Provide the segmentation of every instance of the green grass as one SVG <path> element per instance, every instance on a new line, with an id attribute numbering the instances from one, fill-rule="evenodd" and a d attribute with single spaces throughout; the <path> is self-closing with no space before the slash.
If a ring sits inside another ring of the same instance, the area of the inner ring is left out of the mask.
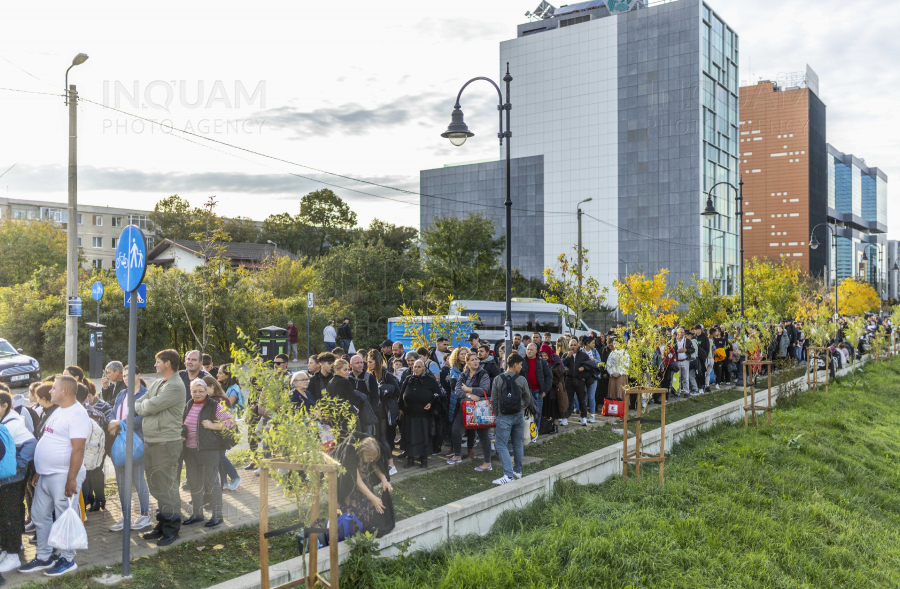
<path id="1" fill-rule="evenodd" d="M 874 587 L 900 587 L 900 395 L 900 360 L 871 366 L 831 387 L 827 401 L 822 393 L 804 393 L 793 406 L 778 409 L 772 425 L 746 430 L 741 426 L 721 425 L 679 443 L 675 457 L 667 460 L 665 488 L 660 488 L 653 467 L 641 481 L 613 479 L 601 485 L 558 484 L 553 493 L 521 510 L 504 513 L 488 536 L 457 539 L 434 551 L 392 559 L 377 559 L 370 553 L 358 551 L 342 579 L 342 587 L 381 587 L 391 589 L 428 587 L 462 589 L 482 588 L 662 587 L 675 589 Z"/>

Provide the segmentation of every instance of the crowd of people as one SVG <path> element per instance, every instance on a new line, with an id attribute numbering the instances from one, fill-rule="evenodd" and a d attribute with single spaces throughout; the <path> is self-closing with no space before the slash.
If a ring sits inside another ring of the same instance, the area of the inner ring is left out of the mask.
<path id="1" fill-rule="evenodd" d="M 106 366 L 99 390 L 77 365 L 30 386 L 28 400 L 0 386 L 0 570 L 60 576 L 77 569 L 74 550 L 54 550 L 48 543 L 51 526 L 76 497 L 82 514 L 106 509 L 104 462 L 108 457 L 113 463 L 120 501 L 124 506 L 130 486 L 140 507 L 129 529 L 146 530 L 141 537 L 162 547 L 177 541 L 181 525 L 219 526 L 223 520 L 223 491 L 235 491 L 243 481 L 225 453 L 238 442 L 238 420 L 246 422 L 251 450 L 257 450 L 257 426 L 264 426 L 275 408 L 250 403 L 238 369 L 228 364 L 214 366 L 210 356 L 194 350 L 182 356 L 170 349 L 155 354 L 155 378 L 148 387 L 137 370 L 132 420 L 134 448 L 130 473 L 116 442 L 125 435 L 130 409 L 127 396 L 128 368 L 116 360 Z M 604 334 L 553 337 L 551 333 L 515 334 L 509 355 L 472 333 L 465 345 L 454 347 L 442 336 L 431 345 L 407 351 L 402 343 L 385 340 L 379 348 L 348 353 L 339 343 L 353 345 L 348 320 L 336 331 L 330 323 L 325 335 L 335 337 L 328 352 L 310 356 L 306 370 L 288 371 L 289 354 L 276 355 L 271 366 L 290 390 L 291 410 L 313 413 L 322 398 L 339 399 L 356 419 L 353 428 L 348 420 L 326 424 L 337 434 L 333 455 L 346 467 L 337 490 L 341 508 L 361 520 L 363 528 L 381 535 L 394 528 L 391 479 L 399 468 L 426 468 L 431 457 L 456 467 L 468 459 L 477 474 L 495 470 L 494 453 L 503 472 L 492 483 L 501 486 L 522 477 L 526 415 L 533 418 L 540 435 L 554 435 L 573 422 L 587 427 L 607 399 L 618 401 L 635 381 L 629 377 L 629 358 L 622 347 L 631 337 L 623 325 Z M 769 359 L 786 368 L 809 358 L 811 340 L 802 323 L 787 320 L 771 327 L 768 346 L 749 356 L 738 338 L 752 337 L 752 330 L 737 336 L 737 325 L 667 329 L 652 358 L 668 396 L 693 396 L 739 381 L 743 361 Z M 876 332 L 891 333 L 890 319 L 868 316 L 865 333 L 853 342 L 846 318 L 841 318 L 826 343 L 839 368 L 869 347 Z M 491 427 L 478 427 L 471 421 L 471 406 L 490 407 Z M 25 564 L 20 561 L 23 533 L 36 547 L 36 557 Z M 183 506 L 179 488 L 190 492 L 189 506 Z M 109 531 L 120 532 L 126 527 L 123 516 Z M 261 472 L 252 461 L 243 470 Z M 156 512 L 151 512 L 150 495 L 156 500 Z"/>
<path id="2" fill-rule="evenodd" d="M 25 574 L 41 572 L 54 578 L 77 570 L 75 551 L 54 549 L 48 542 L 53 524 L 71 504 L 84 520 L 87 513 L 106 509 L 104 464 L 108 458 L 113 463 L 120 502 L 125 506 L 129 486 L 137 496 L 139 511 L 130 523 L 131 531 L 152 528 L 141 536 L 163 547 L 176 541 L 182 525 L 204 524 L 211 529 L 222 524 L 222 489 L 236 490 L 241 480 L 224 452 L 236 443 L 234 432 L 245 398 L 229 364 L 213 368 L 211 357 L 194 350 L 184 355 L 184 369 L 179 370 L 182 358 L 175 350 L 164 350 L 155 355 L 155 378 L 148 387 L 138 372 L 135 376 L 132 466 L 128 473 L 124 442 L 130 409 L 127 397 L 128 368 L 116 360 L 106 365 L 99 390 L 78 366 L 67 366 L 62 374 L 49 376 L 29 386 L 29 403 L 0 383 L 0 585 L 3 573 L 15 570 Z M 21 563 L 23 534 L 36 546 L 36 555 L 29 563 Z M 191 493 L 190 515 L 184 519 L 180 490 L 183 470 L 186 476 L 184 487 Z M 110 527 L 110 532 L 122 532 L 125 527 L 124 517 Z M 150 496 L 156 500 L 155 527 L 151 515 Z"/>

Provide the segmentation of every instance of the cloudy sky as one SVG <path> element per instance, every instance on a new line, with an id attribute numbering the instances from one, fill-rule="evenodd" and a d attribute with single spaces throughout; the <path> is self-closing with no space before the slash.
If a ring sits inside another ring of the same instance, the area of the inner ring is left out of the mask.
<path id="1" fill-rule="evenodd" d="M 215 194 L 222 214 L 263 219 L 271 213 L 297 212 L 301 196 L 328 184 L 354 207 L 363 225 L 375 218 L 418 227 L 417 191 L 419 170 L 497 157 L 495 94 L 487 86 L 469 89 L 463 102 L 467 121 L 477 136 L 458 149 L 438 136 L 446 127 L 457 91 L 468 77 L 498 75 L 499 41 L 515 37 L 515 28 L 539 0 L 495 0 L 467 5 L 401 0 L 385 4 L 347 0 L 341 3 L 271 2 L 217 4 L 162 1 L 150 5 L 100 1 L 87 4 L 19 2 L 6 6 L 0 34 L 0 87 L 40 92 L 61 92 L 66 67 L 77 52 L 91 57 L 69 73 L 82 98 L 165 123 L 164 129 L 88 102 L 79 104 L 79 201 L 84 203 L 150 209 L 159 199 L 177 193 L 198 205 Z M 839 0 L 769 4 L 732 0 L 716 0 L 711 5 L 741 36 L 741 79 L 747 82 L 813 67 L 820 77 L 820 94 L 828 109 L 828 141 L 846 153 L 853 153 L 900 181 L 895 112 L 900 84 L 900 43 L 895 28 L 900 16 L 899 2 L 881 2 L 867 9 Z M 0 181 L 0 196 L 61 201 L 66 200 L 67 118 L 62 98 L 0 90 L 0 173 L 16 164 Z M 900 238 L 900 206 L 890 206 L 891 236 Z M 183 129 L 245 150 L 182 135 L 173 129 Z M 353 181 L 327 172 L 400 189 L 396 190 Z"/>

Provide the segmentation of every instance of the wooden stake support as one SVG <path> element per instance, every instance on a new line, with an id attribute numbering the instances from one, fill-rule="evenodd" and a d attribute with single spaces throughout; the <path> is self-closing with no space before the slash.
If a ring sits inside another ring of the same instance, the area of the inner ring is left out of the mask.
<path id="1" fill-rule="evenodd" d="M 319 465 L 301 465 L 287 462 L 267 461 L 261 464 L 260 477 L 260 519 L 259 528 L 261 589 L 291 589 L 305 586 L 309 589 L 320 587 L 327 589 L 339 589 L 338 535 L 337 518 L 337 476 L 341 465 L 326 455 L 326 463 Z M 309 570 L 306 577 L 293 580 L 277 586 L 271 586 L 269 577 L 268 514 L 269 469 L 277 469 L 304 472 L 314 480 L 314 489 L 312 495 L 313 502 L 310 521 L 315 522 L 319 517 L 321 475 L 326 475 L 328 482 L 328 503 L 330 548 L 330 580 L 326 581 L 318 574 L 317 567 L 318 548 L 317 533 L 309 534 Z"/>
<path id="2" fill-rule="evenodd" d="M 641 463 L 655 462 L 659 463 L 659 473 L 660 485 L 664 486 L 665 438 L 665 430 L 666 396 L 669 390 L 665 389 L 643 387 L 636 387 L 624 389 L 624 396 L 625 410 L 623 418 L 623 437 L 622 470 L 623 482 L 627 481 L 627 468 L 629 463 L 635 464 L 636 479 L 641 477 Z M 641 431 L 642 423 L 660 423 L 660 430 L 659 455 L 642 452 L 642 435 Z M 660 394 L 661 402 L 661 419 L 657 420 L 642 418 L 643 409 L 640 395 L 645 393 Z M 628 452 L 628 408 L 630 404 L 630 395 L 638 395 L 636 406 L 636 418 L 635 447 L 633 452 Z"/>
<path id="3" fill-rule="evenodd" d="M 766 412 L 768 424 L 771 425 L 772 403 L 772 373 L 774 365 L 773 361 L 746 361 L 742 363 L 743 388 L 745 419 L 745 430 L 749 425 L 749 415 L 752 414 L 753 423 L 754 427 L 758 427 L 757 412 L 762 411 Z M 753 368 L 761 368 L 767 365 L 767 404 L 763 406 L 757 406 L 755 400 L 756 384 L 756 377 Z M 752 375 L 753 384 L 750 384 L 749 389 L 750 404 L 748 404 L 748 375 Z"/>
<path id="4" fill-rule="evenodd" d="M 818 387 L 824 385 L 825 389 L 826 398 L 828 398 L 828 389 L 831 361 L 830 348 L 826 347 L 809 347 L 807 351 L 807 380 L 808 390 L 815 389 L 818 393 Z M 824 371 L 825 372 L 824 381 L 819 381 L 818 370 L 819 353 L 824 351 L 826 364 Z"/>

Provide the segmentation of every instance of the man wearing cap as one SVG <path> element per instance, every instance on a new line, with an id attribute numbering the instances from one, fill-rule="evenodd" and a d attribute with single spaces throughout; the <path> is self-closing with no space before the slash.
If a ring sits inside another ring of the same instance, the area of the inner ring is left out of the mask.
<path id="1" fill-rule="evenodd" d="M 380 344 L 381 353 L 383 358 L 385 367 L 389 367 L 391 358 L 393 353 L 392 349 L 394 344 L 390 339 L 386 339 L 385 341 Z"/>
<path id="2" fill-rule="evenodd" d="M 469 335 L 468 341 L 470 348 L 474 348 L 477 349 L 481 344 L 479 335 L 474 332 Z"/>

